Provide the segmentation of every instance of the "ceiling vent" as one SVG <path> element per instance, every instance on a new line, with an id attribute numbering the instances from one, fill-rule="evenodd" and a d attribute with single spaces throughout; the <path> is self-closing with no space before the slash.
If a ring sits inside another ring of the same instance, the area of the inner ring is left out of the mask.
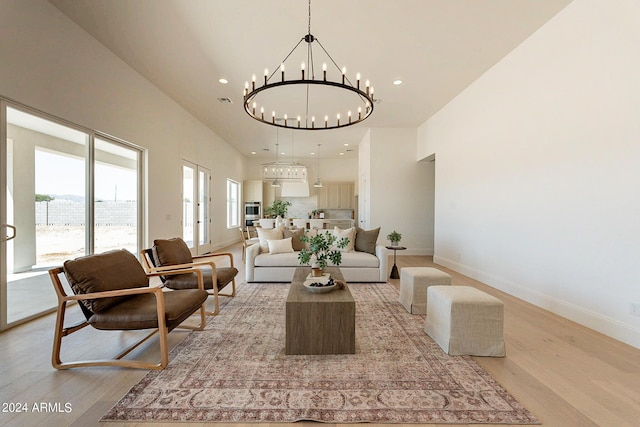
<path id="1" fill-rule="evenodd" d="M 219 101 L 219 102 L 224 104 L 225 103 L 232 104 L 232 100 L 230 98 L 226 97 L 220 97 L 216 99 Z"/>

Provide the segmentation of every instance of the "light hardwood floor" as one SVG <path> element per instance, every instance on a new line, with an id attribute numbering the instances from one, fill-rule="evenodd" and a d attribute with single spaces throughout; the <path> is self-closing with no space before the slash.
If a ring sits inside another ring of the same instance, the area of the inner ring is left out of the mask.
<path id="1" fill-rule="evenodd" d="M 505 332 L 507 347 L 507 358 L 475 358 L 497 381 L 539 418 L 544 426 L 572 427 L 603 426 L 640 426 L 640 351 L 517 299 L 467 277 L 436 265 L 453 276 L 453 284 L 474 286 L 501 299 L 505 304 Z M 54 315 L 49 315 L 0 334 L 0 412 L 0 426 L 149 426 L 149 423 L 98 423 L 98 419 L 144 376 L 147 371 L 112 368 L 86 368 L 62 371 L 53 370 L 50 361 Z M 88 328 L 71 336 L 64 347 L 66 354 L 83 355 L 120 348 L 136 333 L 100 332 Z M 404 256 L 398 255 L 398 266 L 433 266 L 432 257 Z M 33 413 L 33 406 L 41 403 L 56 409 L 58 403 L 63 412 L 66 404 L 70 404 L 69 413 Z M 230 247 L 240 272 L 237 283 L 245 281 L 240 244 Z M 138 354 L 151 359 L 157 356 L 157 339 L 153 338 Z M 10 404 L 24 404 L 28 406 L 28 413 L 1 413 Z M 177 344 L 188 332 L 174 330 L 170 335 L 171 346 Z M 399 289 L 399 280 L 390 280 L 392 285 Z M 203 423 L 179 424 L 200 427 Z M 209 317 L 209 322 L 215 325 L 215 318 Z M 174 427 L 175 423 L 159 424 Z"/>

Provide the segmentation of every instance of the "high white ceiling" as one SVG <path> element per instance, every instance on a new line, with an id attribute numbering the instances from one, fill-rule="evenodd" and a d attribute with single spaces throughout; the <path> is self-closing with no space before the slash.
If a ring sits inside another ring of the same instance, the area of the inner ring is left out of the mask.
<path id="1" fill-rule="evenodd" d="M 340 66 L 346 66 L 353 79 L 357 71 L 375 87 L 376 98 L 380 99 L 371 117 L 362 123 L 344 129 L 316 131 L 280 131 L 280 151 L 288 153 L 294 144 L 296 158 L 308 157 L 320 142 L 322 158 L 338 157 L 341 151 L 347 156 L 356 156 L 355 148 L 369 127 L 416 127 L 425 121 L 567 5 L 571 0 L 313 0 L 311 6 L 311 33 L 318 39 Z M 254 74 L 261 78 L 265 68 L 274 69 L 308 31 L 308 2 L 300 0 L 49 0 L 61 11 L 138 72 L 245 155 L 272 158 L 276 139 L 276 128 L 254 121 L 243 110 L 242 94 L 245 82 Z M 219 103 L 220 97 L 229 97 L 234 103 Z M 403 79 L 403 85 L 392 85 L 395 79 Z M 229 79 L 226 85 L 218 83 L 219 78 Z"/>

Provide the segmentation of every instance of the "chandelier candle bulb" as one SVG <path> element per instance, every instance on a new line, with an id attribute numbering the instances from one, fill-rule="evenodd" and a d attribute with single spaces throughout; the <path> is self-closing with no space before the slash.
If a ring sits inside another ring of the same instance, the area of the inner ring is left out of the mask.
<path id="1" fill-rule="evenodd" d="M 327 73 L 327 64 L 325 63 L 324 62 L 322 67 L 323 71 L 323 80 L 326 81 Z"/>
<path id="2" fill-rule="evenodd" d="M 350 124 L 352 119 L 352 115 L 351 111 L 348 111 L 348 118 Z"/>
<path id="3" fill-rule="evenodd" d="M 328 117 L 329 116 L 325 115 L 325 129 L 328 125 Z"/>
<path id="4" fill-rule="evenodd" d="M 361 79 L 360 73 L 357 73 L 356 75 L 357 85 L 358 86 L 356 86 L 359 91 L 360 88 L 360 77 Z"/>
<path id="5" fill-rule="evenodd" d="M 346 67 L 343 67 L 342 70 L 342 83 L 344 86 L 345 82 L 345 77 L 346 71 Z"/>
<path id="6" fill-rule="evenodd" d="M 285 67 L 284 63 L 282 63 L 280 68 L 282 81 L 284 82 L 285 80 Z"/>
<path id="7" fill-rule="evenodd" d="M 361 117 L 361 107 L 358 107 L 358 118 L 360 121 Z"/>
<path id="8" fill-rule="evenodd" d="M 340 124 L 340 115 L 338 112 L 337 117 L 337 123 L 339 127 Z"/>
<path id="9" fill-rule="evenodd" d="M 297 116 L 297 123 L 299 129 L 301 125 L 301 117 L 299 116 Z"/>
<path id="10" fill-rule="evenodd" d="M 256 77 L 255 73 L 253 76 L 252 74 L 252 90 L 255 90 Z"/>
<path id="11" fill-rule="evenodd" d="M 264 122 L 264 107 L 261 107 L 261 118 Z"/>
<path id="12" fill-rule="evenodd" d="M 305 64 L 303 61 L 301 64 L 301 68 L 302 80 L 305 80 Z"/>
<path id="13" fill-rule="evenodd" d="M 268 69 L 265 68 L 264 73 L 264 83 L 265 87 L 267 85 L 268 75 Z"/>
<path id="14" fill-rule="evenodd" d="M 284 124 L 286 128 L 287 126 L 287 118 L 288 118 L 287 114 L 284 114 Z"/>
<path id="15" fill-rule="evenodd" d="M 256 105 L 255 101 L 252 105 L 252 111 L 255 116 Z"/>
<path id="16" fill-rule="evenodd" d="M 312 128 L 315 128 L 315 116 L 312 116 Z"/>
<path id="17" fill-rule="evenodd" d="M 272 111 L 272 123 L 276 124 L 275 123 L 275 111 L 276 110 Z"/>

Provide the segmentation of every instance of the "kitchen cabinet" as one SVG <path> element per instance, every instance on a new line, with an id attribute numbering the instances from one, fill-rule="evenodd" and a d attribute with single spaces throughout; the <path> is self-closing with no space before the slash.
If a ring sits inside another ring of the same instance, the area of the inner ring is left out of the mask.
<path id="1" fill-rule="evenodd" d="M 263 185 L 262 181 L 258 180 L 245 180 L 243 184 L 244 188 L 243 194 L 245 202 L 262 202 L 263 196 Z"/>
<path id="2" fill-rule="evenodd" d="M 323 188 L 319 188 L 317 193 L 318 205 L 318 209 L 355 209 L 354 188 L 354 183 L 325 183 Z"/>

